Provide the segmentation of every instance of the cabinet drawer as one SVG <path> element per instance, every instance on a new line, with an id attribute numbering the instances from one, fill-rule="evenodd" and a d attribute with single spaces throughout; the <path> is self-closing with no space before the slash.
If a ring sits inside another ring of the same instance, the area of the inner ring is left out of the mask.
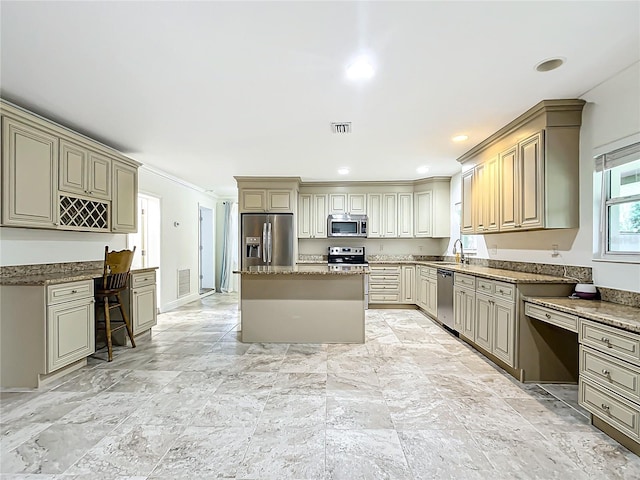
<path id="1" fill-rule="evenodd" d="M 90 297 L 94 297 L 93 280 L 86 280 L 77 282 L 49 285 L 47 288 L 47 304 L 50 305 L 73 300 Z"/>
<path id="2" fill-rule="evenodd" d="M 484 279 L 478 278 L 476 280 L 476 290 L 481 293 L 490 294 L 494 293 L 493 292 L 494 285 L 492 281 Z"/>
<path id="3" fill-rule="evenodd" d="M 476 280 L 474 276 L 467 275 L 458 273 L 454 273 L 454 284 L 463 287 L 467 287 L 474 288 Z"/>
<path id="4" fill-rule="evenodd" d="M 639 364 L 640 362 L 640 336 L 636 334 L 612 327 L 580 318 L 579 342 L 610 355 Z"/>
<path id="5" fill-rule="evenodd" d="M 155 276 L 155 270 L 150 272 L 132 273 L 130 279 L 130 287 L 135 288 L 155 284 L 156 281 Z"/>
<path id="6" fill-rule="evenodd" d="M 509 301 L 515 301 L 515 296 L 516 288 L 515 284 L 512 284 L 500 282 L 493 282 L 493 294 L 497 297 Z"/>
<path id="7" fill-rule="evenodd" d="M 378 293 L 369 293 L 369 303 L 399 303 L 399 294 L 385 293 L 384 294 Z"/>
<path id="8" fill-rule="evenodd" d="M 437 277 L 437 269 L 435 268 L 422 266 L 421 269 L 421 276 L 425 278 L 431 278 L 436 279 Z"/>
<path id="9" fill-rule="evenodd" d="M 564 329 L 578 333 L 578 317 L 551 309 L 526 302 L 525 305 L 525 315 L 557 326 Z"/>
<path id="10" fill-rule="evenodd" d="M 636 402 L 640 401 L 640 368 L 596 351 L 584 346 L 580 346 L 580 375 L 585 375 L 595 382 L 601 385 L 611 389 L 624 396 Z"/>
<path id="11" fill-rule="evenodd" d="M 384 291 L 386 292 L 391 291 L 391 292 L 398 291 L 399 293 L 399 285 L 397 284 L 371 284 L 370 282 L 369 287 L 369 291 L 371 292 L 375 292 Z"/>
<path id="12" fill-rule="evenodd" d="M 640 430 L 639 426 L 640 414 L 639 407 L 620 396 L 603 388 L 581 376 L 579 383 L 579 404 L 594 415 L 636 440 L 640 438 Z"/>
<path id="13" fill-rule="evenodd" d="M 399 274 L 388 274 L 384 275 L 378 274 L 370 274 L 370 284 L 379 283 L 394 283 L 399 284 L 400 277 Z"/>
<path id="14" fill-rule="evenodd" d="M 369 268 L 371 273 L 374 274 L 399 274 L 400 272 L 400 267 L 398 266 L 388 266 L 374 265 L 370 265 Z"/>

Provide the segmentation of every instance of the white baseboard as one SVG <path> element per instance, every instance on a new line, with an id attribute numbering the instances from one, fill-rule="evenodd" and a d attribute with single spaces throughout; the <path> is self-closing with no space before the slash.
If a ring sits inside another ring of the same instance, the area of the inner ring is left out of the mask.
<path id="1" fill-rule="evenodd" d="M 213 294 L 217 293 L 216 290 L 212 290 L 201 295 L 197 293 L 194 293 L 184 297 L 179 298 L 160 307 L 160 312 L 165 313 L 169 311 L 180 307 L 184 305 L 200 299 Z"/>

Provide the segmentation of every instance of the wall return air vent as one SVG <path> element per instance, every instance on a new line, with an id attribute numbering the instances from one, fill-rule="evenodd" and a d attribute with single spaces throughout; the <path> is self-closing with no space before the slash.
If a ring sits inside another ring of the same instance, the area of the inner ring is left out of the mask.
<path id="1" fill-rule="evenodd" d="M 332 132 L 335 134 L 346 134 L 351 133 L 351 122 L 332 122 L 331 125 Z"/>

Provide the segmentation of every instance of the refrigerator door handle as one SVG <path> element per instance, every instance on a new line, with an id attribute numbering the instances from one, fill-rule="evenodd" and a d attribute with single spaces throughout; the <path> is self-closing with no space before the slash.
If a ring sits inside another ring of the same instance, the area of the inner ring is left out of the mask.
<path id="1" fill-rule="evenodd" d="M 267 262 L 267 223 L 263 223 L 262 238 L 262 260 L 263 262 Z"/>
<path id="2" fill-rule="evenodd" d="M 268 263 L 270 264 L 272 260 L 272 225 L 270 221 L 267 228 L 268 230 L 267 238 L 268 236 Z"/>

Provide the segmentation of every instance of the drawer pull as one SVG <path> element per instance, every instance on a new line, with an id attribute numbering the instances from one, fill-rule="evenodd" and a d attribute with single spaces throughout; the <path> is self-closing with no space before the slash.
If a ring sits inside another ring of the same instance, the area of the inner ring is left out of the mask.
<path id="1" fill-rule="evenodd" d="M 606 369 L 602 369 L 602 374 L 606 376 L 608 376 L 610 373 L 611 372 Z"/>
<path id="2" fill-rule="evenodd" d="M 74 294 L 78 293 L 78 291 L 74 289 L 69 293 Z"/>
<path id="3" fill-rule="evenodd" d="M 484 285 L 481 285 L 482 290 L 483 289 L 484 289 L 488 288 Z"/>
<path id="4" fill-rule="evenodd" d="M 603 343 L 607 344 L 610 349 L 612 346 L 610 342 L 610 339 L 606 337 L 602 337 L 601 340 Z"/>
<path id="5" fill-rule="evenodd" d="M 601 405 L 602 410 L 609 412 L 610 411 L 610 407 L 607 405 L 603 403 Z"/>
<path id="6" fill-rule="evenodd" d="M 547 319 L 551 319 L 551 315 L 547 313 L 546 312 L 545 316 Z"/>
<path id="7" fill-rule="evenodd" d="M 500 288 L 499 293 L 504 294 L 505 292 L 501 289 Z"/>

